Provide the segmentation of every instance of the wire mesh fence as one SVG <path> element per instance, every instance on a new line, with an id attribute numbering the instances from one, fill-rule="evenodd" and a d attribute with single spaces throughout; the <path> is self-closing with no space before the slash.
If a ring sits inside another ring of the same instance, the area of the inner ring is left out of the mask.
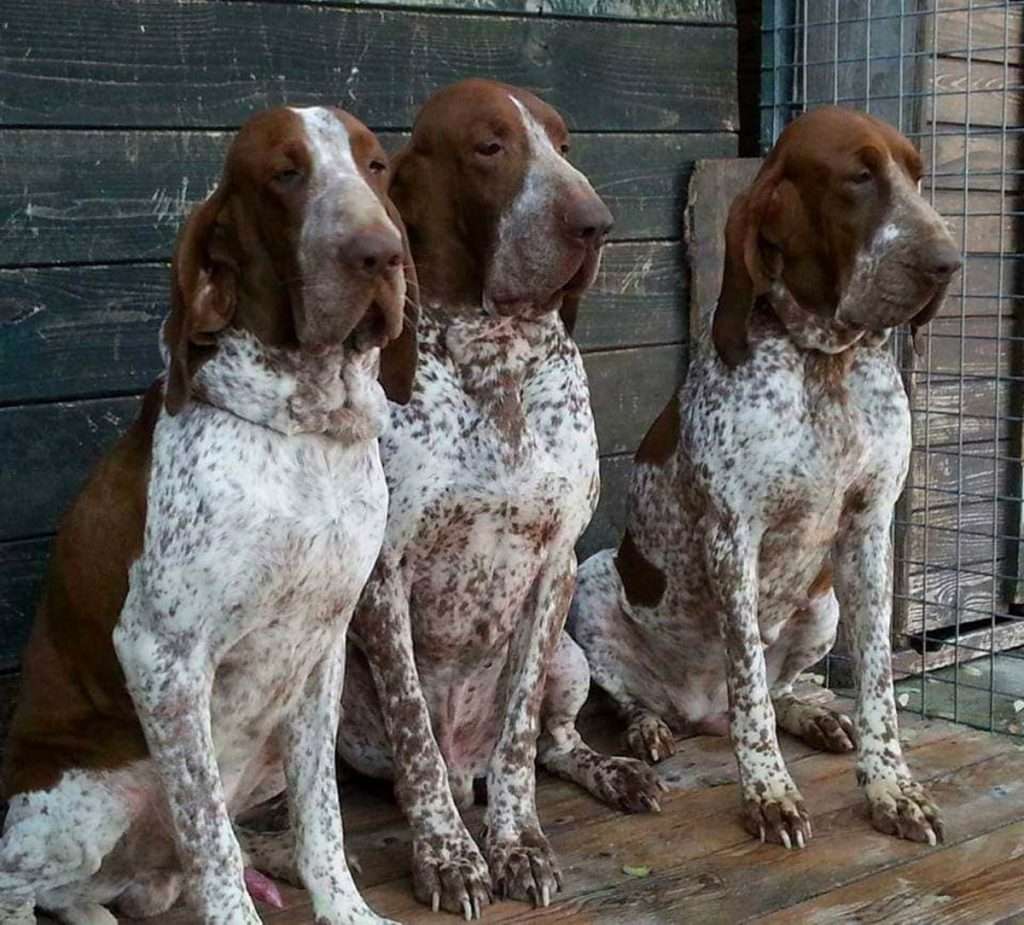
<path id="1" fill-rule="evenodd" d="M 941 313 L 928 327 L 923 356 L 917 357 L 906 332 L 892 338 L 913 409 L 913 449 L 908 483 L 894 517 L 895 589 L 893 630 L 898 699 L 905 708 L 1018 735 L 1024 728 L 1024 546 L 1022 542 L 1022 417 L 1024 402 L 1024 3 L 970 0 L 764 0 L 761 139 L 767 150 L 788 121 L 806 109 L 829 103 L 858 108 L 891 122 L 919 146 L 927 168 L 922 190 L 946 220 L 966 259 Z M 829 660 L 829 681 L 848 677 L 841 652 Z"/>

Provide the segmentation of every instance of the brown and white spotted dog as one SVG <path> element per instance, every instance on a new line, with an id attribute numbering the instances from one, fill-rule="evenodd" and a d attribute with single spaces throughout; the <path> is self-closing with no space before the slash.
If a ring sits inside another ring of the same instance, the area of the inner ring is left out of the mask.
<path id="1" fill-rule="evenodd" d="M 287 788 L 294 826 L 292 867 L 312 896 L 317 921 L 337 925 L 383 922 L 361 901 L 346 865 L 335 775 L 335 740 L 349 619 L 384 537 L 388 493 L 376 441 L 389 413 L 377 366 L 392 398 L 408 399 L 415 358 L 415 324 L 403 326 L 408 258 L 400 221 L 386 197 L 387 160 L 373 134 L 340 109 L 271 110 L 248 121 L 231 145 L 220 186 L 191 216 L 178 242 L 173 265 L 172 309 L 165 331 L 169 373 L 149 390 L 139 418 L 93 474 L 60 526 L 44 596 L 24 661 L 23 685 L 5 756 L 5 785 L 10 807 L 0 848 L 0 921 L 32 923 L 37 905 L 70 925 L 115 923 L 109 904 L 130 917 L 159 914 L 186 888 L 202 922 L 236 925 L 261 921 L 246 888 L 242 854 L 231 824 L 235 814 Z"/>
<path id="2" fill-rule="evenodd" d="M 496 893 L 545 905 L 561 883 L 558 868 L 536 814 L 534 764 L 542 721 L 541 758 L 550 768 L 578 780 L 608 801 L 648 806 L 656 800 L 657 780 L 641 761 L 600 756 L 583 744 L 572 724 L 590 685 L 584 657 L 563 631 L 576 571 L 574 545 L 590 519 L 598 494 L 597 448 L 584 367 L 570 334 L 578 300 L 594 279 L 612 217 L 585 177 L 568 162 L 569 135 L 559 114 L 529 92 L 489 81 L 469 80 L 441 90 L 424 105 L 408 145 L 396 158 L 391 194 L 406 223 L 421 286 L 420 361 L 410 403 L 394 412 L 381 448 L 391 496 L 386 543 L 354 618 L 338 748 L 345 761 L 365 774 L 392 779 L 413 831 L 414 887 L 420 901 L 471 917 Z M 485 777 L 488 799 L 482 855 L 457 811 L 473 802 L 473 781 Z"/>
<path id="3" fill-rule="evenodd" d="M 826 751 L 858 750 L 858 777 L 865 788 L 874 826 L 884 832 L 932 844 L 943 835 L 938 811 L 901 758 L 890 666 L 891 566 L 890 521 L 909 466 L 910 422 L 907 398 L 886 340 L 891 327 L 908 322 L 915 331 L 936 313 L 961 259 L 942 221 L 920 195 L 921 160 L 909 142 L 887 124 L 854 111 L 826 108 L 802 116 L 786 129 L 749 190 L 737 197 L 728 216 L 724 278 L 711 333 L 699 342 L 685 383 L 649 430 L 635 458 L 625 534 L 618 549 L 600 552 L 582 565 L 568 627 L 586 654 L 594 679 L 620 706 L 633 752 L 655 762 L 673 753 L 673 732 L 730 730 L 738 762 L 746 826 L 753 836 L 801 847 L 812 834 L 808 813 L 779 752 L 777 726 Z M 798 700 L 791 691 L 798 674 L 822 658 L 834 643 L 840 609 L 850 623 L 859 690 L 855 719 Z"/>

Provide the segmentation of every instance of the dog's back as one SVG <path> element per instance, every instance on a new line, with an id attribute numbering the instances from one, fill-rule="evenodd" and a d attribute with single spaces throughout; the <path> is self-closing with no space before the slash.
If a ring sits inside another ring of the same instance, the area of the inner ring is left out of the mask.
<path id="1" fill-rule="evenodd" d="M 153 434 L 163 398 L 163 382 L 159 379 L 147 391 L 138 417 L 99 464 L 62 520 L 53 547 L 48 574 L 30 641 L 23 653 L 21 690 L 4 756 L 3 787 L 5 796 L 52 786 L 63 771 L 74 767 L 99 769 L 123 765 L 146 755 L 146 744 L 112 642 L 112 634 L 127 593 L 129 567 L 142 551 Z"/>

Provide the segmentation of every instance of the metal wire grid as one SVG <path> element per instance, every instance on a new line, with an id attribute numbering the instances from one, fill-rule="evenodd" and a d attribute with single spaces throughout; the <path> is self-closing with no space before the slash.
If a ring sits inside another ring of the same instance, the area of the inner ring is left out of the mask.
<path id="1" fill-rule="evenodd" d="M 764 0 L 761 139 L 767 150 L 787 123 L 805 109 L 828 103 L 856 107 L 888 120 L 919 145 L 926 162 L 925 194 L 949 223 L 966 259 L 940 316 L 929 328 L 924 357 L 916 358 L 905 331 L 893 340 L 911 399 L 914 437 L 911 470 L 894 522 L 895 572 L 894 640 L 900 705 L 984 728 L 1020 734 L 1024 723 L 1024 548 L 1022 542 L 1022 396 L 1024 392 L 1024 168 L 1024 3 L 974 0 Z M 829 661 L 829 677 L 849 678 L 840 654 Z"/>

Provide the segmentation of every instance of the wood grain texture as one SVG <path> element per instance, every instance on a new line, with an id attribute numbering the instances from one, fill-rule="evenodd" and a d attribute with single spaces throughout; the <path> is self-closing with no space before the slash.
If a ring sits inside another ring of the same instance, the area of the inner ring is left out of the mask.
<path id="1" fill-rule="evenodd" d="M 0 270 L 0 404 L 106 395 L 141 390 L 161 371 L 157 347 L 159 327 L 166 313 L 169 270 L 166 264 Z M 685 282 L 680 245 L 673 242 L 641 242 L 609 245 L 606 249 L 601 273 L 581 309 L 576 339 L 584 351 L 630 346 L 675 343 L 685 340 Z"/>
<path id="2" fill-rule="evenodd" d="M 689 186 L 684 225 L 684 241 L 687 246 L 687 266 L 690 283 L 689 329 L 692 341 L 705 334 L 709 327 L 720 292 L 725 256 L 725 228 L 729 210 L 734 198 L 750 186 L 762 162 L 760 158 L 701 160 L 695 167 Z"/>
<path id="3" fill-rule="evenodd" d="M 638 19 L 662 22 L 689 22 L 731 24 L 736 22 L 736 0 L 534 0 L 540 3 L 542 15 L 550 15 L 620 19 Z"/>
<path id="4" fill-rule="evenodd" d="M 487 911 L 487 920 L 499 923 L 573 923 L 577 925 L 686 922 L 731 923 L 801 905 L 802 921 L 840 921 L 827 901 L 830 890 L 852 888 L 865 877 L 898 872 L 906 865 L 940 858 L 945 853 L 1024 819 L 1024 781 L 1014 771 L 1020 752 L 1012 740 L 904 714 L 900 724 L 905 753 L 918 778 L 929 782 L 942 802 L 948 822 L 947 847 L 933 850 L 875 833 L 864 816 L 862 795 L 853 781 L 850 756 L 822 755 L 783 735 L 782 749 L 815 819 L 815 840 L 805 851 L 793 852 L 753 843 L 740 826 L 735 764 L 727 739 L 706 737 L 682 740 L 677 755 L 658 766 L 670 789 L 659 815 L 626 816 L 607 809 L 571 784 L 540 774 L 537 804 L 541 821 L 562 863 L 567 887 L 550 909 L 534 909 L 522 903 L 498 903 Z M 375 910 L 410 925 L 440 925 L 450 919 L 416 904 L 409 883 L 409 835 L 397 809 L 380 791 L 368 792 L 353 781 L 343 792 L 347 846 L 364 860 L 358 884 Z M 620 722 L 598 708 L 584 720 L 584 734 L 598 747 L 611 751 L 619 747 Z M 278 925 L 311 925 L 308 898 L 298 891 L 286 891 L 289 909 L 264 911 L 265 921 Z M 1012 886 L 1013 901 L 1002 898 L 1000 908 L 1024 910 L 1024 883 Z M 972 903 L 985 910 L 985 897 L 979 894 L 959 907 L 962 922 L 972 922 Z M 183 909 L 155 921 L 153 925 L 185 925 L 189 914 Z M 480 806 L 469 809 L 466 820 L 474 832 L 482 815 Z M 623 867 L 650 866 L 646 877 L 630 876 Z M 832 914 L 814 917 L 818 898 Z M 953 864 L 949 869 L 950 883 L 962 880 Z"/>
<path id="5" fill-rule="evenodd" d="M 335 100 L 378 128 L 408 128 L 418 105 L 437 87 L 472 74 L 494 77 L 539 91 L 553 105 L 566 113 L 574 130 L 736 130 L 735 29 L 730 27 L 616 22 L 537 17 L 458 15 L 339 8 L 325 5 L 159 0 L 62 0 L 61 13 L 41 29 L 38 5 L 32 0 L 8 0 L 4 11 L 1 122 L 8 125 L 223 127 L 237 124 L 254 110 L 283 103 L 298 104 Z"/>
<path id="6" fill-rule="evenodd" d="M 965 0 L 938 0 L 939 17 L 935 25 L 937 33 L 936 50 L 944 57 L 966 59 L 969 53 L 972 61 L 984 61 L 1019 65 L 1022 61 L 1021 43 L 1024 36 L 1024 20 L 1019 2 L 1005 2 L 1001 8 L 993 4 L 975 4 L 978 8 L 967 11 Z M 926 38 L 930 48 L 932 40 L 931 29 L 926 29 Z"/>
<path id="7" fill-rule="evenodd" d="M 62 131 L 12 130 L 0 133 L 0 265 L 79 263 L 169 258 L 179 226 L 191 209 L 213 189 L 219 178 L 231 132 Z M 572 161 L 588 175 L 616 218 L 612 239 L 665 239 L 678 237 L 679 219 L 691 165 L 696 158 L 728 156 L 736 152 L 734 134 L 606 134 L 582 134 L 573 139 Z M 389 132 L 381 134 L 382 143 L 393 153 L 401 147 L 408 135 Z"/>

